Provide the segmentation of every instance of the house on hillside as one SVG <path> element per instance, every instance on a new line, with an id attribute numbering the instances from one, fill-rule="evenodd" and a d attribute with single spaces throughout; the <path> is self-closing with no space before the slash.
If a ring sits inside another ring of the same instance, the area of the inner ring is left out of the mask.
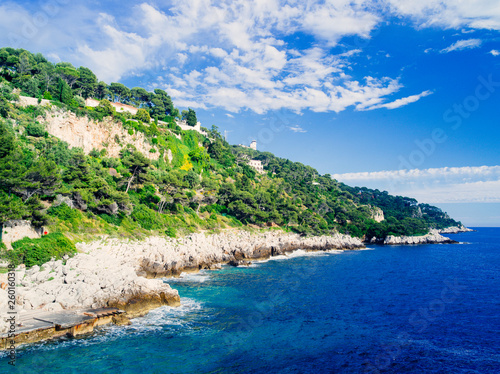
<path id="1" fill-rule="evenodd" d="M 244 148 L 249 148 L 255 150 L 257 150 L 257 144 L 256 140 L 253 140 L 250 144 L 250 146 L 247 146 L 240 144 L 237 145 Z"/>
<path id="2" fill-rule="evenodd" d="M 128 112 L 134 115 L 137 113 L 138 110 L 139 109 L 130 105 L 119 103 L 115 103 L 111 102 L 111 104 L 115 109 L 118 113 L 122 112 Z M 100 101 L 98 100 L 89 98 L 85 100 L 85 105 L 91 107 L 96 107 L 99 105 Z"/>
<path id="3" fill-rule="evenodd" d="M 248 165 L 254 169 L 258 172 L 260 173 L 264 173 L 264 171 L 263 166 L 261 161 L 259 160 L 251 159 L 253 160 L 249 160 Z"/>

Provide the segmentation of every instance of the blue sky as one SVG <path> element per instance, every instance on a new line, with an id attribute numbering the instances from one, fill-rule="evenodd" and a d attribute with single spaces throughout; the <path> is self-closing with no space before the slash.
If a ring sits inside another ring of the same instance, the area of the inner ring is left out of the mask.
<path id="1" fill-rule="evenodd" d="M 467 225 L 500 226 L 500 165 L 498 147 L 500 136 L 499 102 L 500 98 L 500 8 L 497 1 L 382 0 L 378 1 L 280 1 L 276 0 L 234 1 L 189 0 L 179 1 L 28 1 L 18 0 L 14 2 L 4 1 L 0 6 L 0 41 L 3 46 L 19 47 L 43 53 L 53 61 L 67 61 L 91 68 L 102 81 L 167 90 L 179 108 L 193 107 L 204 127 L 215 125 L 226 131 L 228 142 L 247 144 L 255 138 L 260 149 L 316 167 L 322 173 L 329 173 L 348 184 L 364 186 L 415 197 L 420 201 L 436 204 Z"/>

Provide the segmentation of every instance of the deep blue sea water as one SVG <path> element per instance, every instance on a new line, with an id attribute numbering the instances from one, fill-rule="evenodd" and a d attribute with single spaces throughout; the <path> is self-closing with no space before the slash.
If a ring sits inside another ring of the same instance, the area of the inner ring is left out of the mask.
<path id="1" fill-rule="evenodd" d="M 0 373 L 315 373 L 500 373 L 500 228 L 479 228 L 477 232 L 449 236 L 463 243 L 458 245 L 374 246 L 367 250 L 308 254 L 304 253 L 255 264 L 248 268 L 225 267 L 221 270 L 204 272 L 168 281 L 181 295 L 183 306 L 178 308 L 162 307 L 124 327 L 108 326 L 82 338 L 41 343 L 19 349 L 15 370 L 8 366 L 5 357 L 0 358 Z"/>

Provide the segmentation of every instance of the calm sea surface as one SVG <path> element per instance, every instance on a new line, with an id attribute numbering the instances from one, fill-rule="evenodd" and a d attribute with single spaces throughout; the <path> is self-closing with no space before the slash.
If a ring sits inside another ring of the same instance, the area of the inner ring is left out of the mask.
<path id="1" fill-rule="evenodd" d="M 19 349 L 16 368 L 9 367 L 5 355 L 0 357 L 0 373 L 294 373 L 500 373 L 500 228 L 479 228 L 477 232 L 449 236 L 463 243 L 458 245 L 374 246 L 367 250 L 323 253 L 300 253 L 255 264 L 248 268 L 231 268 L 201 273 L 167 281 L 180 292 L 183 305 L 178 308 L 162 307 L 137 320 L 129 327 L 103 327 L 91 335 L 76 339 L 41 343 Z"/>

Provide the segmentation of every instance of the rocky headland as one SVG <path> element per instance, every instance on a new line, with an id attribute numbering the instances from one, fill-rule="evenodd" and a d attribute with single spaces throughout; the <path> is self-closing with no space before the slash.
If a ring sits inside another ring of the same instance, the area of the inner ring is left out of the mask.
<path id="1" fill-rule="evenodd" d="M 458 242 L 443 236 L 436 230 L 431 230 L 427 235 L 419 236 L 388 236 L 384 239 L 383 244 L 386 245 L 405 245 L 428 244 L 453 244 Z"/>
<path id="2" fill-rule="evenodd" d="M 378 238 L 374 237 L 363 241 L 367 244 L 394 245 L 405 245 L 428 244 L 453 244 L 458 242 L 441 235 L 441 233 L 455 233 L 455 231 L 452 232 L 443 231 L 435 230 L 431 230 L 428 234 L 420 236 L 396 236 L 390 235 L 384 238 Z M 456 231 L 457 232 L 465 232 L 463 231 Z"/>
<path id="3" fill-rule="evenodd" d="M 50 261 L 41 267 L 35 266 L 27 270 L 22 265 L 16 269 L 16 303 L 18 315 L 34 310 L 41 310 L 54 313 L 64 311 L 88 308 L 114 307 L 125 312 L 120 318 L 120 323 L 127 323 L 127 319 L 142 316 L 152 309 L 163 305 L 180 306 L 180 295 L 159 277 L 179 276 L 182 272 L 194 272 L 204 269 L 217 269 L 222 264 L 245 265 L 250 262 L 288 253 L 300 248 L 306 250 L 351 249 L 363 248 L 363 244 L 359 239 L 339 234 L 331 236 L 305 237 L 276 230 L 256 233 L 235 230 L 211 235 L 200 233 L 177 239 L 158 237 L 152 237 L 140 242 L 106 238 L 94 242 L 76 244 L 79 252 L 75 257 L 64 260 Z M 0 279 L 3 283 L 0 289 L 0 300 L 8 300 L 6 288 L 6 279 Z M 0 334 L 5 334 L 9 326 L 5 317 L 0 322 Z M 7 316 L 7 305 L 3 303 L 0 306 L 0 316 Z"/>
<path id="4" fill-rule="evenodd" d="M 463 226 L 454 226 L 439 230 L 437 231 L 441 234 L 452 234 L 468 232 L 472 232 L 475 230 L 473 230 L 462 225 Z"/>

